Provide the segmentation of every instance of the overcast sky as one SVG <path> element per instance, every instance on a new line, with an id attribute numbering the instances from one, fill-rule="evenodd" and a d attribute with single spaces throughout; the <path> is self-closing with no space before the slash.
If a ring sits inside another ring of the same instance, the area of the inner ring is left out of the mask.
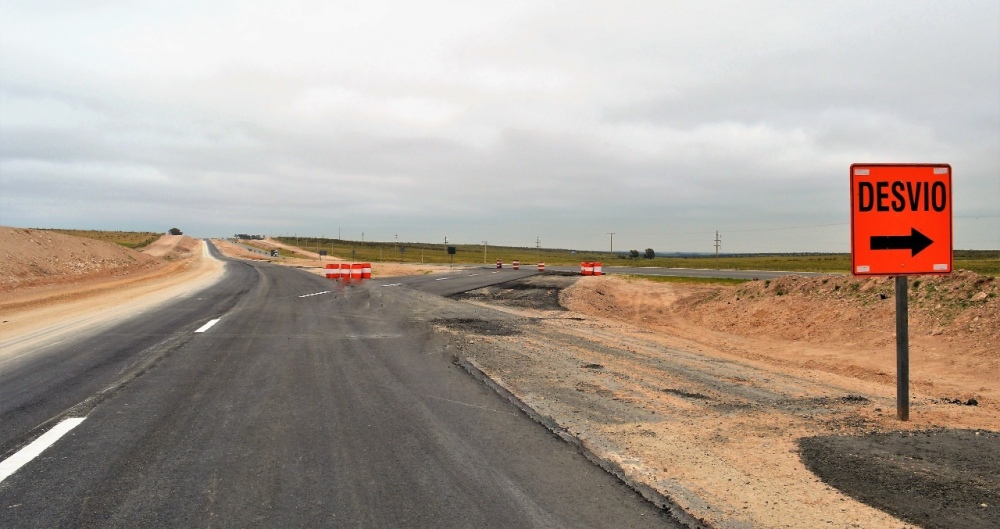
<path id="1" fill-rule="evenodd" d="M 175 226 L 196 237 L 259 233 L 383 240 L 504 244 L 589 249 L 607 249 L 613 231 L 615 250 L 712 251 L 715 230 L 721 232 L 723 252 L 849 251 L 849 164 L 856 162 L 927 162 L 953 165 L 955 248 L 1000 249 L 1000 1 L 631 2 L 315 1 L 0 1 L 0 225 L 164 231 Z"/>

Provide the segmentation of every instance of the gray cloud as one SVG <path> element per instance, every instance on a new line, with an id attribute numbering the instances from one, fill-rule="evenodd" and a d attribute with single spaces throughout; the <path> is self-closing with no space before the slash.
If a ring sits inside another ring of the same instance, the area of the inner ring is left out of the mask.
<path id="1" fill-rule="evenodd" d="M 156 230 L 178 225 L 193 234 L 224 235 L 239 231 L 347 236 L 385 239 L 481 241 L 531 246 L 536 236 L 552 247 L 605 248 L 608 231 L 616 231 L 616 247 L 708 251 L 717 228 L 730 251 L 847 251 L 847 167 L 858 161 L 949 162 L 955 167 L 956 247 L 1000 247 L 1000 8 L 995 2 L 902 2 L 627 4 L 587 1 L 540 6 L 527 2 L 490 7 L 458 2 L 421 4 L 304 2 L 278 9 L 267 3 L 177 3 L 167 10 L 108 2 L 89 7 L 76 3 L 4 4 L 0 25 L 0 224 Z"/>

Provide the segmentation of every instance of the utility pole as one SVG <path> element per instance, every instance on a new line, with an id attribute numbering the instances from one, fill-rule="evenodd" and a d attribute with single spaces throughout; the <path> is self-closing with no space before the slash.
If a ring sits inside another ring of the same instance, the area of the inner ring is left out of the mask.
<path id="1" fill-rule="evenodd" d="M 540 261 L 540 237 L 536 237 L 536 259 L 539 263 Z"/>
<path id="2" fill-rule="evenodd" d="M 715 236 L 715 242 L 716 258 L 720 257 L 719 256 L 719 251 L 721 244 L 721 239 L 720 235 L 718 231 L 716 231 Z"/>
<path id="3" fill-rule="evenodd" d="M 610 253 L 614 254 L 613 253 L 613 237 L 615 234 L 614 232 L 610 232 L 608 233 L 610 236 L 611 240 L 610 249 Z"/>
<path id="4" fill-rule="evenodd" d="M 487 249 L 488 241 L 484 240 L 483 242 L 484 246 L 484 265 L 487 264 Z"/>

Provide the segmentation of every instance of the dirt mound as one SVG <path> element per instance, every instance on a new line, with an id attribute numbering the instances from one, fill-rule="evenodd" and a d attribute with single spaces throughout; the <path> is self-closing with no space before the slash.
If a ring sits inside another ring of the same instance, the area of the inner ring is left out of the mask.
<path id="1" fill-rule="evenodd" d="M 4 227 L 0 227 L 0 292 L 10 292 L 26 288 L 70 281 L 79 281 L 97 278 L 125 276 L 161 266 L 163 262 L 155 257 L 110 243 L 65 235 L 49 231 Z"/>
<path id="2" fill-rule="evenodd" d="M 892 278 L 856 278 L 848 276 L 807 277 L 789 276 L 774 280 L 754 281 L 737 286 L 697 286 L 624 280 L 616 277 L 586 278 L 564 292 L 560 300 L 570 310 L 639 324 L 712 347 L 727 353 L 780 366 L 816 369 L 889 385 L 895 384 L 895 308 Z M 909 278 L 911 381 L 915 387 L 935 398 L 965 402 L 1000 399 L 1000 392 L 993 381 L 1000 373 L 1000 280 L 963 270 L 950 275 Z"/>
<path id="3" fill-rule="evenodd" d="M 841 343 L 861 348 L 894 345 L 895 298 L 893 278 L 856 278 L 848 276 L 810 278 L 787 276 L 775 280 L 750 282 L 735 288 L 713 290 L 687 297 L 675 309 L 713 328 L 748 336 L 769 336 L 783 339 Z M 909 279 L 909 319 L 911 335 L 942 336 L 955 345 L 961 344 L 961 354 L 1000 357 L 1000 281 L 965 270 L 947 276 L 930 276 Z"/>
<path id="4" fill-rule="evenodd" d="M 196 251 L 200 243 L 196 240 L 184 235 L 172 235 L 166 234 L 161 236 L 155 241 L 141 250 L 142 253 L 150 256 L 163 258 L 167 260 L 184 259 L 191 257 Z"/>

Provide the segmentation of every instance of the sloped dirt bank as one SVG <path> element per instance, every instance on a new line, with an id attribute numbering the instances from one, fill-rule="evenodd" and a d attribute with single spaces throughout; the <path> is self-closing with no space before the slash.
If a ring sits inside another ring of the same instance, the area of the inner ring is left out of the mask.
<path id="1" fill-rule="evenodd" d="M 207 256 L 202 242 L 183 236 L 169 236 L 150 245 L 145 252 L 138 252 L 110 243 L 39 230 L 0 227 L 0 289 L 0 353 L 8 356 L 31 346 L 41 339 L 53 339 L 55 327 L 62 333 L 84 330 L 212 283 L 222 275 L 222 263 Z"/>
<path id="2" fill-rule="evenodd" d="M 842 320 L 828 317 L 811 320 L 811 341 L 795 340 L 777 329 L 800 324 L 777 313 L 758 335 L 743 335 L 708 325 L 710 315 L 721 323 L 740 318 L 746 312 L 794 302 L 788 313 L 808 319 L 811 310 L 846 310 L 868 300 L 813 301 L 804 290 L 800 300 L 789 293 L 760 295 L 782 282 L 737 287 L 691 286 L 637 282 L 607 277 L 567 281 L 559 299 L 572 311 L 535 309 L 528 283 L 474 291 L 464 297 L 471 303 L 492 307 L 518 319 L 517 332 L 477 332 L 490 326 L 441 327 L 460 336 L 461 352 L 507 390 L 577 438 L 592 452 L 614 463 L 635 480 L 647 484 L 695 517 L 718 527 L 904 527 L 913 524 L 948 526 L 958 511 L 964 527 L 995 527 L 999 502 L 976 503 L 973 497 L 955 493 L 965 481 L 980 480 L 983 490 L 1000 491 L 1000 446 L 995 442 L 967 444 L 965 430 L 993 436 L 1000 423 L 990 372 L 972 374 L 962 362 L 936 364 L 941 369 L 914 395 L 910 423 L 895 420 L 895 390 L 890 367 L 860 364 L 844 369 L 829 367 L 857 355 L 857 345 L 840 345 L 821 336 L 853 335 Z M 943 463 L 926 471 L 929 479 L 916 489 L 916 498 L 901 511 L 884 508 L 896 493 L 877 480 L 855 480 L 867 489 L 853 489 L 811 462 L 812 445 L 800 440 L 846 438 L 845 452 L 834 452 L 837 472 L 850 475 L 858 465 L 877 468 L 885 453 L 873 448 L 872 436 L 936 430 L 918 449 L 933 453 L 926 443 L 953 444 L 987 462 L 985 470 Z M 942 318 L 942 332 L 926 336 L 974 346 L 979 335 L 968 337 Z M 950 322 L 989 318 L 988 314 L 956 311 Z M 832 278 L 818 278 L 815 286 L 838 292 Z M 533 299 L 540 302 L 550 297 L 550 286 L 537 289 Z M 983 289 L 977 277 L 957 278 Z M 987 294 L 970 303 L 990 303 L 994 298 Z M 933 498 L 942 498 L 947 508 L 935 508 Z M 961 297 L 967 291 L 944 285 Z M 872 376 L 872 368 L 884 370 L 885 376 Z M 961 388 L 969 395 L 965 400 L 956 398 Z M 922 501 L 920 509 L 905 510 Z"/>

